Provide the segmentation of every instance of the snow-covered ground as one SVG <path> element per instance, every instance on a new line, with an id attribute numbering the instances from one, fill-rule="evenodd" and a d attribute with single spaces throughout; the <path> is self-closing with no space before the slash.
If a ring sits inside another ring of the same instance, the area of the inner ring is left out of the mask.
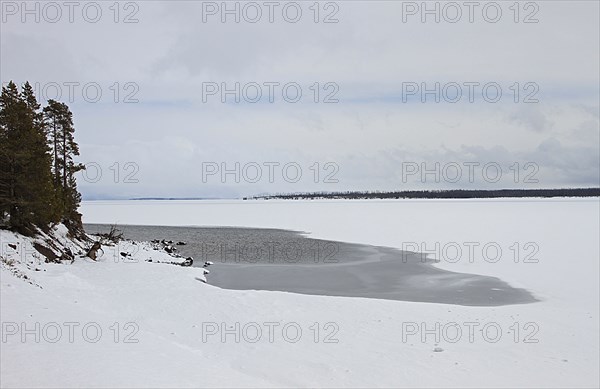
<path id="1" fill-rule="evenodd" d="M 353 298 L 299 295 L 281 292 L 223 290 L 202 282 L 202 269 L 145 262 L 146 257 L 163 255 L 146 246 L 119 248 L 132 251 L 137 262 L 108 255 L 99 261 L 77 260 L 71 265 L 37 264 L 38 271 L 18 265 L 38 287 L 16 277 L 5 263 L 1 272 L 1 309 L 2 331 L 0 380 L 3 387 L 158 386 L 178 387 L 199 386 L 417 387 L 599 387 L 599 311 L 600 201 L 596 199 L 488 200 L 298 201 L 178 201 L 84 202 L 81 209 L 86 223 L 267 227 L 300 230 L 319 238 L 410 249 L 433 249 L 443 269 L 496 276 L 515 286 L 530 289 L 541 301 L 537 303 L 496 307 L 472 307 Z M 2 231 L 2 244 L 15 237 Z"/>

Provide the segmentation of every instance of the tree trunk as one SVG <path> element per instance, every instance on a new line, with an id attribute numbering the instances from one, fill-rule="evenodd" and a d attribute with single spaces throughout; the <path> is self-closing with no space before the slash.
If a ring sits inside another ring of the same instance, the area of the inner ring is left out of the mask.
<path id="1" fill-rule="evenodd" d="M 95 242 L 90 249 L 86 255 L 95 261 L 97 257 L 97 251 L 101 248 L 101 244 L 99 242 Z"/>

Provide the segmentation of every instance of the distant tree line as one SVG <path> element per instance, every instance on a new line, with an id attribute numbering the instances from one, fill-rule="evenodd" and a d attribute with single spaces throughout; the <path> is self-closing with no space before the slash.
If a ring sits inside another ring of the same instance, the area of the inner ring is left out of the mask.
<path id="1" fill-rule="evenodd" d="M 335 192 L 323 192 L 280 194 L 251 197 L 251 199 L 457 199 L 480 198 L 508 198 L 541 197 L 547 198 L 552 197 L 596 197 L 600 196 L 600 188 L 566 188 L 562 189 L 510 189 L 488 190 L 465 190 L 461 189 L 451 190 L 421 190 L 384 192 L 378 191 L 357 191 Z"/>
<path id="2" fill-rule="evenodd" d="M 21 92 L 12 80 L 7 86 L 3 87 L 0 99 L 0 226 L 31 235 L 37 226 L 45 230 L 54 223 L 63 222 L 74 235 L 82 231 L 81 216 L 77 211 L 82 197 L 76 188 L 75 173 L 84 167 L 74 161 L 74 157 L 79 155 L 79 148 L 74 139 L 74 128 L 72 112 L 66 104 L 48 99 L 48 105 L 42 108 L 35 97 L 32 87 L 28 82 L 22 85 Z"/>

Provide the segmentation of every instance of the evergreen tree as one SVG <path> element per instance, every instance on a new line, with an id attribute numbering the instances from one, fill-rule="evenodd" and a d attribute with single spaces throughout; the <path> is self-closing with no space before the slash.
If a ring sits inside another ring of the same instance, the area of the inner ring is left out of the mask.
<path id="1" fill-rule="evenodd" d="M 32 231 L 31 227 L 35 225 L 43 227 L 57 220 L 57 213 L 50 169 L 51 159 L 44 130 L 43 119 L 39 111 L 40 107 L 36 100 L 31 87 L 27 82 L 23 88 L 22 93 L 19 93 L 16 85 L 12 82 L 3 88 L 0 98 L 0 215 L 5 223 L 13 229 L 27 233 Z"/>
<path id="2" fill-rule="evenodd" d="M 77 190 L 74 176 L 77 171 L 83 169 L 83 166 L 74 162 L 73 157 L 79 156 L 79 149 L 73 135 L 75 130 L 74 128 L 72 114 L 67 105 L 53 100 L 48 100 L 48 106 L 44 108 L 44 116 L 52 150 L 53 160 L 54 184 L 55 190 L 60 200 L 60 205 L 64 220 L 67 224 L 71 223 L 76 229 L 81 227 L 81 216 L 77 211 L 81 200 L 81 196 Z"/>
<path id="3" fill-rule="evenodd" d="M 10 82 L 7 86 L 2 88 L 2 92 L 0 96 L 0 213 L 2 217 L 2 222 L 11 225 L 11 223 L 19 224 L 19 206 L 17 196 L 17 183 L 19 154 L 16 147 L 16 139 L 18 135 L 19 127 L 19 111 L 23 111 L 23 105 L 19 104 L 20 100 L 18 90 L 14 83 Z"/>
<path id="4" fill-rule="evenodd" d="M 82 231 L 81 216 L 77 211 L 81 198 L 76 186 L 75 173 L 84 167 L 74 162 L 74 157 L 79 155 L 79 148 L 74 139 L 74 130 L 72 114 L 67 105 L 51 100 L 48 106 L 42 110 L 29 83 L 24 84 L 21 93 L 12 81 L 2 91 L 0 98 L 0 224 L 23 233 L 33 233 L 35 226 L 45 229 L 51 224 L 62 220 L 75 235 Z"/>
<path id="5" fill-rule="evenodd" d="M 43 113 L 47 132 L 53 157 L 52 161 L 54 182 L 55 188 L 59 189 L 61 187 L 62 179 L 62 171 L 61 167 L 63 164 L 62 158 L 63 152 L 62 153 L 61 128 L 61 107 L 59 103 L 51 99 L 48 102 L 48 106 L 43 109 Z"/>
<path id="6" fill-rule="evenodd" d="M 28 81 L 22 88 L 21 98 L 27 105 L 29 113 L 31 116 L 30 120 L 33 134 L 31 148 L 29 177 L 31 177 L 29 188 L 32 205 L 32 210 L 35 216 L 35 224 L 39 226 L 44 226 L 51 222 L 57 222 L 60 218 L 60 210 L 58 206 L 59 203 L 52 182 L 51 165 L 52 161 L 48 144 L 43 115 L 32 88 Z"/>

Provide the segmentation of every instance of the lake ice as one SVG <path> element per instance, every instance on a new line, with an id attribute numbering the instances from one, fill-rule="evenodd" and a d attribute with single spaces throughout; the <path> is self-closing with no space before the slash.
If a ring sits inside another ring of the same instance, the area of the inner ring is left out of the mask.
<path id="1" fill-rule="evenodd" d="M 228 289 L 282 291 L 314 295 L 360 297 L 407 301 L 441 303 L 474 306 L 495 306 L 536 302 L 536 298 L 525 289 L 513 287 L 496 277 L 459 273 L 440 269 L 432 265 L 436 261 L 425 254 L 403 251 L 392 248 L 315 239 L 299 232 L 278 229 L 146 226 L 120 226 L 127 239 L 146 241 L 167 239 L 174 242 L 185 241 L 186 245 L 176 246 L 181 255 L 194 257 L 194 266 L 202 266 L 207 260 L 214 263 L 207 278 L 210 284 Z M 109 231 L 110 225 L 86 225 L 86 230 L 91 233 Z"/>

